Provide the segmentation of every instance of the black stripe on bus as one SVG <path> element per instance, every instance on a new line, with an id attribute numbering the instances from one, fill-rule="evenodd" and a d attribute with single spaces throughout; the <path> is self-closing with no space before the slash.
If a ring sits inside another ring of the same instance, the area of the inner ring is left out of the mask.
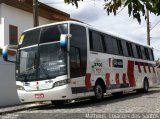
<path id="1" fill-rule="evenodd" d="M 85 87 L 72 87 L 71 90 L 72 90 L 72 94 L 82 93 L 93 92 L 94 91 L 94 87 L 91 87 L 89 90 Z M 107 88 L 106 86 L 107 91 L 108 90 L 114 89 L 118 89 L 117 84 L 111 84 L 110 87 Z M 123 85 L 125 84 L 120 84 L 120 87 L 118 88 L 128 88 L 129 86 L 128 82 L 127 84 Z"/>
<path id="2" fill-rule="evenodd" d="M 81 93 L 89 92 L 93 92 L 93 88 L 92 86 L 89 90 L 85 87 L 72 87 L 71 90 L 72 90 L 72 94 Z"/>
<path id="3" fill-rule="evenodd" d="M 122 88 L 128 88 L 129 86 L 128 82 L 127 84 L 120 84 L 120 87 L 117 87 L 117 84 L 111 84 L 110 87 L 107 87 L 107 90 L 115 89 Z"/>

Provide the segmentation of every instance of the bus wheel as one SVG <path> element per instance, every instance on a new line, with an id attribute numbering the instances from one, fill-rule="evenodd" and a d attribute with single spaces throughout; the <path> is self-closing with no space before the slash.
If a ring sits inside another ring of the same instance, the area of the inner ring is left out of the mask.
<path id="1" fill-rule="evenodd" d="M 94 89 L 95 94 L 95 98 L 97 101 L 101 101 L 102 100 L 104 96 L 103 89 L 102 85 L 99 83 L 98 82 L 95 86 L 95 91 Z"/>
<path id="2" fill-rule="evenodd" d="M 56 106 L 63 106 L 64 105 L 66 101 L 64 100 L 58 100 L 54 101 L 51 101 L 52 104 Z"/>
<path id="3" fill-rule="evenodd" d="M 142 89 L 144 93 L 147 93 L 149 88 L 149 84 L 147 79 L 145 79 L 143 85 L 143 89 Z"/>
<path id="4" fill-rule="evenodd" d="M 138 89 L 136 90 L 138 94 L 139 93 L 147 93 L 149 88 L 149 84 L 147 79 L 144 79 L 143 86 L 143 88 L 142 89 Z"/>

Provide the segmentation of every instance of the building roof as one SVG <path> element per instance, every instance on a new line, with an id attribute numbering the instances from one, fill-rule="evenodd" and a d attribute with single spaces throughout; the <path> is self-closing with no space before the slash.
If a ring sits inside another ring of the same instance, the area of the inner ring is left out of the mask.
<path id="1" fill-rule="evenodd" d="M 70 20 L 70 15 L 66 13 L 61 11 L 49 6 L 44 4 L 40 2 L 39 3 L 39 16 L 46 18 L 50 20 L 61 21 Z M 0 4 L 3 3 L 4 3 L 10 6 L 23 10 L 28 12 L 33 13 L 33 0 L 0 0 Z"/>

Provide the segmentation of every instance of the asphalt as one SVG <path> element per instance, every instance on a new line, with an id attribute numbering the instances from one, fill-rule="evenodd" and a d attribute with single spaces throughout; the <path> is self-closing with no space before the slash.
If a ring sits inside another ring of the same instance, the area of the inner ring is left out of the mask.
<path id="1" fill-rule="evenodd" d="M 20 111 L 22 111 L 34 108 L 41 106 L 47 105 L 46 106 L 51 104 L 51 102 L 49 101 L 46 102 L 40 102 L 30 103 L 18 105 L 13 106 L 1 107 L 0 108 L 0 115 L 9 114 L 7 113 L 12 113 Z M 159 90 L 160 86 L 159 84 L 158 86 L 153 89 L 155 90 Z"/>
<path id="2" fill-rule="evenodd" d="M 0 110 L 0 115 L 11 113 L 12 113 L 25 110 L 32 108 L 33 108 L 44 105 L 48 104 L 50 102 L 35 102 L 37 103 L 32 103 L 17 105 L 13 106 L 1 107 Z"/>

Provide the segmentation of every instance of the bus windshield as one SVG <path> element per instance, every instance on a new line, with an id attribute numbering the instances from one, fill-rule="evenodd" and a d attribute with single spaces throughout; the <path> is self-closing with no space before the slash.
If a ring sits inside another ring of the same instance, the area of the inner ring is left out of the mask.
<path id="1" fill-rule="evenodd" d="M 67 53 L 64 52 L 60 47 L 60 35 L 63 34 L 67 34 L 68 32 L 68 28 L 67 24 L 61 24 L 57 25 L 49 26 L 43 28 L 39 28 L 34 30 L 28 31 L 22 34 L 23 38 L 22 41 L 23 41 L 19 46 L 19 48 L 17 52 L 16 74 L 16 80 L 24 82 L 29 81 L 34 81 L 50 79 L 56 78 L 57 76 L 66 75 L 67 73 Z"/>
<path id="2" fill-rule="evenodd" d="M 61 51 L 60 44 L 59 42 L 57 42 L 53 43 L 41 44 L 40 47 L 40 53 L 39 70 L 39 77 L 42 78 L 54 78 L 58 76 L 65 75 L 67 72 L 67 64 L 66 66 L 67 62 L 66 63 L 67 56 L 65 52 Z"/>
<path id="3" fill-rule="evenodd" d="M 36 58 L 37 50 L 37 46 L 33 47 L 23 49 L 19 49 L 18 53 L 19 57 L 18 56 L 19 60 L 19 64 L 16 70 L 16 74 L 17 72 L 18 74 L 17 80 L 26 81 L 36 79 Z"/>

